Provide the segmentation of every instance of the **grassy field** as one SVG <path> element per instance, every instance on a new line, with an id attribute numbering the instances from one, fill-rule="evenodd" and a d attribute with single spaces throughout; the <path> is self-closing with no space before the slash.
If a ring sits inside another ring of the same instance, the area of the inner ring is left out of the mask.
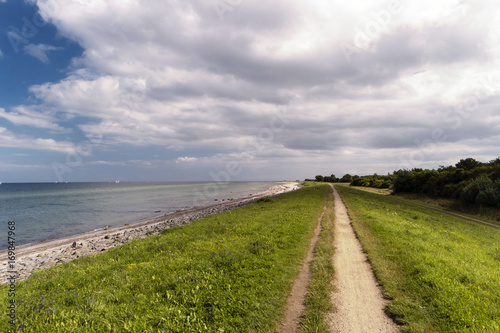
<path id="1" fill-rule="evenodd" d="M 400 193 L 392 197 L 404 200 L 409 200 L 419 204 L 427 206 L 434 209 L 443 210 L 449 213 L 462 215 L 473 219 L 500 226 L 500 210 L 495 208 L 472 205 L 465 204 L 458 199 L 450 199 L 431 197 L 424 194 Z M 392 190 L 386 189 L 381 189 L 366 187 L 354 187 L 357 189 L 383 195 L 392 195 Z"/>
<path id="2" fill-rule="evenodd" d="M 298 272 L 325 201 L 328 185 L 307 187 L 272 199 L 266 199 L 251 205 L 201 220 L 186 226 L 167 230 L 161 235 L 135 241 L 95 256 L 77 259 L 69 263 L 36 273 L 27 280 L 16 285 L 16 326 L 9 325 L 7 315 L 7 286 L 0 287 L 0 331 L 5 332 L 15 327 L 24 332 L 273 332 L 278 327 L 292 283 Z"/>
<path id="3" fill-rule="evenodd" d="M 429 205 L 452 212 L 459 213 L 472 218 L 483 220 L 489 223 L 500 225 L 500 210 L 495 208 L 478 205 L 472 205 L 464 203 L 461 199 L 455 199 L 434 197 L 424 194 L 418 193 L 398 193 L 395 197 L 418 202 Z M 392 195 L 392 189 L 382 189 L 367 187 L 363 187 L 359 186 L 354 188 L 384 195 Z"/>
<path id="4" fill-rule="evenodd" d="M 412 200 L 444 209 L 462 214 L 476 219 L 480 219 L 490 223 L 500 225 L 500 210 L 495 208 L 466 204 L 458 199 L 452 199 L 436 198 L 421 194 L 406 194 L 398 194 L 397 196 L 408 200 Z"/>
<path id="5" fill-rule="evenodd" d="M 500 332 L 500 231 L 496 228 L 468 223 L 460 218 L 447 215 L 411 204 L 392 197 L 341 186 L 337 186 L 351 216 L 356 233 L 360 239 L 378 278 L 387 296 L 392 300 L 387 309 L 388 313 L 400 324 L 405 332 Z"/>

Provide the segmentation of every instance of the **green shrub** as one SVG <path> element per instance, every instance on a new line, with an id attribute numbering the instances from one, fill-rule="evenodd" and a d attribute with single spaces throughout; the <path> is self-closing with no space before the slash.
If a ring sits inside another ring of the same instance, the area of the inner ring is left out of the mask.
<path id="1" fill-rule="evenodd" d="M 492 207 L 497 206 L 499 201 L 500 201 L 500 197 L 499 193 L 496 188 L 495 189 L 492 185 L 479 192 L 475 200 L 476 204 L 478 204 Z"/>
<path id="2" fill-rule="evenodd" d="M 500 181 L 495 182 L 483 175 L 473 180 L 469 185 L 467 185 L 463 190 L 461 196 L 462 200 L 470 204 L 476 204 L 493 207 L 495 206 L 499 206 L 500 200 Z"/>

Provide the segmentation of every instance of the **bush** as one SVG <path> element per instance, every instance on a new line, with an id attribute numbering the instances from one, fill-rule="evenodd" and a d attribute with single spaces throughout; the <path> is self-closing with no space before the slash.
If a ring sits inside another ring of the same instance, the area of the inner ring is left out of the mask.
<path id="1" fill-rule="evenodd" d="M 446 184 L 440 194 L 441 197 L 450 198 L 455 199 L 460 198 L 460 194 L 461 194 L 464 188 L 464 184 L 462 183 L 458 183 L 460 184 Z"/>
<path id="2" fill-rule="evenodd" d="M 349 184 L 352 186 L 358 186 L 378 188 L 390 188 L 392 184 L 392 180 L 390 176 L 385 176 L 374 174 L 375 175 L 368 176 L 356 177 L 352 177 L 352 182 Z"/>
<path id="3" fill-rule="evenodd" d="M 500 201 L 500 196 L 497 190 L 497 189 L 492 186 L 484 189 L 479 192 L 476 198 L 475 203 L 478 204 L 492 207 L 497 206 L 499 201 Z"/>
<path id="4" fill-rule="evenodd" d="M 473 180 L 469 185 L 464 188 L 462 192 L 461 197 L 466 203 L 472 204 L 476 204 L 493 207 L 500 206 L 500 181 L 493 182 L 492 180 L 483 175 Z"/>
<path id="5" fill-rule="evenodd" d="M 316 181 L 321 182 L 325 181 L 324 180 L 324 177 L 321 175 L 316 175 L 315 177 Z"/>

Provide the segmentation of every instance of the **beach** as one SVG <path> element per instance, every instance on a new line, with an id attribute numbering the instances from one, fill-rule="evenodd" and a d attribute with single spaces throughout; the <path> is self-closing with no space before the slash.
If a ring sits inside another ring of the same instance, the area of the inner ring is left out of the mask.
<path id="1" fill-rule="evenodd" d="M 193 208 L 135 223 L 131 223 L 116 227 L 109 228 L 40 243 L 28 246 L 16 248 L 14 269 L 9 267 L 7 255 L 7 251 L 0 252 L 0 274 L 5 277 L 11 271 L 15 271 L 17 275 L 16 281 L 22 281 L 29 277 L 33 272 L 70 261 L 74 259 L 99 253 L 121 245 L 138 238 L 142 239 L 150 235 L 158 235 L 165 229 L 184 225 L 196 220 L 215 214 L 231 210 L 254 202 L 260 198 L 274 196 L 291 191 L 299 187 L 299 183 L 288 182 L 273 186 L 266 191 L 235 199 L 224 199 L 214 204 L 206 206 Z M 3 284 L 8 283 L 4 279 Z"/>

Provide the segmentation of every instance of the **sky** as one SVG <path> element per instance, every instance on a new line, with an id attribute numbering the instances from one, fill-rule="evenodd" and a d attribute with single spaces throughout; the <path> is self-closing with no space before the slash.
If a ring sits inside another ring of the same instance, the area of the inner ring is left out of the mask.
<path id="1" fill-rule="evenodd" d="M 430 168 L 451 165 L 468 156 L 484 162 L 500 157 L 500 8 L 496 1 L 400 1 L 272 0 L 0 0 L 0 182 L 150 181 L 187 181 L 301 180 L 319 175 L 385 174 L 399 169 Z"/>

